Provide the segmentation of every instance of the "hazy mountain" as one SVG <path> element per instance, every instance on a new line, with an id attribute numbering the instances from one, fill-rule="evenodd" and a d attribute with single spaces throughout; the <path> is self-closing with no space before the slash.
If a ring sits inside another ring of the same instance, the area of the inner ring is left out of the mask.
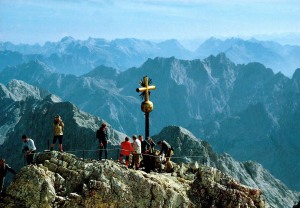
<path id="1" fill-rule="evenodd" d="M 38 88 L 17 80 L 12 80 L 7 86 L 1 85 L 1 89 L 0 100 L 10 100 L 10 102 L 2 103 L 3 110 L 0 114 L 5 115 L 5 124 L 10 124 L 10 131 L 0 131 L 4 138 L 4 142 L 1 146 L 0 151 L 0 155 L 6 158 L 9 163 L 18 170 L 22 166 L 21 143 L 21 136 L 24 132 L 30 137 L 34 139 L 39 152 L 48 149 L 48 143 L 52 138 L 52 123 L 54 115 L 58 113 L 61 115 L 65 124 L 65 130 L 63 144 L 65 150 L 84 158 L 97 158 L 97 153 L 98 143 L 95 139 L 95 132 L 103 120 L 81 111 L 75 106 L 68 102 L 62 102 L 59 98 L 44 91 Z M 259 165 L 253 162 L 247 162 L 241 163 L 236 161 L 227 154 L 219 155 L 213 151 L 211 146 L 208 143 L 197 138 L 190 132 L 182 127 L 171 126 L 164 128 L 159 134 L 152 136 L 155 141 L 166 139 L 175 149 L 175 154 L 174 161 L 179 162 L 190 162 L 197 161 L 202 164 L 204 162 L 206 165 L 217 168 L 223 172 L 233 177 L 242 184 L 261 189 L 264 197 L 269 205 L 278 207 L 291 206 L 297 201 L 297 195 L 291 191 Z M 117 151 L 120 141 L 124 140 L 125 135 L 116 131 L 109 125 L 111 135 L 109 156 L 113 158 L 117 158 Z M 182 170 L 178 170 L 179 175 Z"/>
<path id="2" fill-rule="evenodd" d="M 223 51 L 235 64 L 247 64 L 251 62 L 259 62 L 270 68 L 276 73 L 280 71 L 287 76 L 291 77 L 296 68 L 300 68 L 300 46 L 282 45 L 276 42 L 268 41 L 259 41 L 254 39 L 246 40 L 234 38 L 223 40 L 211 38 L 202 43 L 194 52 L 187 50 L 175 39 L 160 42 L 156 42 L 131 38 L 123 39 L 108 40 L 97 38 L 90 38 L 86 40 L 77 40 L 71 37 L 65 37 L 57 42 L 47 42 L 43 45 L 34 45 L 20 44 L 16 45 L 9 42 L 0 42 L 0 70 L 7 66 L 12 66 L 30 61 L 39 61 L 44 63 L 52 70 L 56 72 L 66 74 L 83 75 L 98 66 L 103 65 L 108 67 L 112 67 L 118 70 L 123 71 L 131 67 L 138 67 L 144 63 L 148 58 L 163 57 L 169 58 L 173 56 L 179 59 L 184 59 L 191 60 L 197 58 L 205 58 L 211 55 L 215 56 Z"/>
<path id="3" fill-rule="evenodd" d="M 262 63 L 267 67 L 271 68 L 275 73 L 280 72 L 290 77 L 291 77 L 295 70 L 295 69 L 300 67 L 300 46 L 282 45 L 278 43 L 270 41 L 260 41 L 253 39 L 249 40 L 245 40 L 234 38 L 223 40 L 217 39 L 212 37 L 201 44 L 195 52 L 197 58 L 204 58 L 210 55 L 216 55 L 222 52 L 225 53 L 228 58 L 237 64 L 246 64 L 252 62 L 258 62 Z"/>
<path id="4" fill-rule="evenodd" d="M 186 58 L 190 57 L 190 52 L 182 46 L 175 40 L 170 40 L 158 43 L 145 40 L 132 39 L 117 39 L 110 41 L 104 39 L 90 38 L 84 41 L 76 40 L 71 37 L 65 37 L 58 42 L 46 42 L 43 46 L 37 45 L 28 45 L 24 44 L 16 45 L 8 42 L 0 43 L 0 57 L 5 58 L 2 64 L 0 61 L 0 69 L 6 66 L 12 66 L 14 64 L 24 63 L 29 60 L 34 61 L 38 60 L 45 63 L 50 68 L 59 73 L 79 75 L 85 74 L 99 65 L 103 65 L 115 68 L 122 71 L 130 67 L 140 65 L 149 58 L 153 58 L 157 56 L 166 57 L 175 56 L 179 58 Z M 17 57 L 20 61 L 14 60 L 16 55 L 22 57 Z M 8 57 L 7 53 L 12 54 Z"/>
<path id="5" fill-rule="evenodd" d="M 144 116 L 140 109 L 141 100 L 135 90 L 138 86 L 138 82 L 143 76 L 148 75 L 156 86 L 156 90 L 151 93 L 150 99 L 154 104 L 154 110 L 150 113 L 151 134 L 157 134 L 164 126 L 173 125 L 184 126 L 197 136 L 209 141 L 218 152 L 227 152 L 240 160 L 254 160 L 259 162 L 274 175 L 292 188 L 299 189 L 300 184 L 295 182 L 300 171 L 300 163 L 293 158 L 299 158 L 299 153 L 295 149 L 299 143 L 298 136 L 299 122 L 292 123 L 297 116 L 299 106 L 299 70 L 296 71 L 292 79 L 286 77 L 280 73 L 275 74 L 269 69 L 258 63 L 252 63 L 245 65 L 235 65 L 223 53 L 216 56 L 211 56 L 203 60 L 179 60 L 173 57 L 149 59 L 139 68 L 131 68 L 119 74 L 115 69 L 101 66 L 82 76 L 64 75 L 53 73 L 38 62 L 32 62 L 14 67 L 5 68 L 0 74 L 0 81 L 6 84 L 11 79 L 19 79 L 40 87 L 58 95 L 64 99 L 73 102 L 83 110 L 102 117 L 118 130 L 130 135 L 144 133 Z M 293 169 L 293 174 L 287 171 Z M 283 170 L 281 164 L 285 164 Z"/>
<path id="6" fill-rule="evenodd" d="M 13 66 L 18 65 L 22 63 L 27 62 L 27 61 L 21 53 L 7 50 L 3 50 L 5 51 L 0 51 L 0 70 L 8 66 Z"/>

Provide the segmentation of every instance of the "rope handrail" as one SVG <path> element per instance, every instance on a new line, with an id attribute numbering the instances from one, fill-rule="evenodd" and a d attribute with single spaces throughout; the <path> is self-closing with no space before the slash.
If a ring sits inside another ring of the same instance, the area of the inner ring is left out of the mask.
<path id="1" fill-rule="evenodd" d="M 116 150 L 121 151 L 119 150 L 126 151 L 134 152 L 129 150 L 118 148 L 103 149 L 105 148 L 101 149 L 91 149 L 85 150 L 87 149 L 79 150 L 75 150 L 63 151 L 67 153 L 84 152 L 91 152 L 95 151 L 104 150 L 111 151 Z M 171 158 L 175 159 L 186 158 L 202 158 L 205 156 L 201 155 L 194 155 L 192 156 L 174 156 L 166 157 L 165 155 L 165 158 Z M 137 153 L 139 154 L 151 157 L 156 157 L 154 158 L 163 157 L 160 155 L 156 155 L 144 153 Z M 29 153 L 35 155 L 40 153 L 41 152 L 37 152 L 33 153 Z M 49 151 L 50 153 L 50 150 L 46 150 Z"/>

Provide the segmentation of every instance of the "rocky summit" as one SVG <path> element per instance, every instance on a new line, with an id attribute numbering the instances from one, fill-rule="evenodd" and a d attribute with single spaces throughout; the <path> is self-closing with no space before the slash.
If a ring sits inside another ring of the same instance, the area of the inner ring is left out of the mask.
<path id="1" fill-rule="evenodd" d="M 179 164 L 174 164 L 175 170 L 173 173 L 160 173 L 156 172 L 146 173 L 144 171 L 129 169 L 124 165 L 110 160 L 103 161 L 89 160 L 84 160 L 71 154 L 52 151 L 37 154 L 36 159 L 37 165 L 24 166 L 7 189 L 6 195 L 1 197 L 0 203 L 0 207 L 28 207 L 32 208 L 55 207 L 171 207 L 242 207 L 265 207 L 265 205 L 261 190 L 243 185 L 238 182 L 229 176 L 212 167 L 202 166 L 196 163 L 188 164 L 183 163 Z"/>

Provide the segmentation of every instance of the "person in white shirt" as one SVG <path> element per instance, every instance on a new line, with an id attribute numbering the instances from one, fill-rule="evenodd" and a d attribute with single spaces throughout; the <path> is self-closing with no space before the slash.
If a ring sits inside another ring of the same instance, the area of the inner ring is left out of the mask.
<path id="1" fill-rule="evenodd" d="M 22 152 L 24 155 L 24 156 L 26 159 L 28 165 L 33 164 L 33 160 L 35 152 L 36 152 L 36 148 L 33 140 L 29 138 L 24 134 L 22 136 L 23 144 L 22 148 Z"/>
<path id="2" fill-rule="evenodd" d="M 139 169 L 140 163 L 142 159 L 141 150 L 141 143 L 139 139 L 138 140 L 136 135 L 134 135 L 132 136 L 133 142 L 133 158 L 136 171 L 137 170 Z"/>

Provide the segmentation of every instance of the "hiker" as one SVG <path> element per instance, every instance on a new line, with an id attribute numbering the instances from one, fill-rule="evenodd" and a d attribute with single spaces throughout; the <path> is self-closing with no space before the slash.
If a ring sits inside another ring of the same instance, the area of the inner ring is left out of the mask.
<path id="1" fill-rule="evenodd" d="M 149 170 L 155 171 L 153 170 L 155 170 L 156 156 L 154 152 L 154 146 L 156 145 L 152 138 L 148 137 L 147 138 L 147 142 L 148 142 L 150 146 L 148 154 L 149 154 Z"/>
<path id="2" fill-rule="evenodd" d="M 136 171 L 137 170 L 139 169 L 141 160 L 142 160 L 141 149 L 141 143 L 139 139 L 138 140 L 136 135 L 134 135 L 132 136 L 133 142 L 133 158 Z"/>
<path id="3" fill-rule="evenodd" d="M 0 194 L 3 193 L 4 182 L 7 171 L 12 172 L 10 173 L 16 174 L 16 172 L 7 164 L 6 163 L 5 159 L 1 158 L 3 159 L 0 159 Z"/>
<path id="4" fill-rule="evenodd" d="M 125 141 L 121 142 L 121 146 L 120 144 L 121 150 L 119 160 L 120 163 L 122 163 L 122 159 L 124 155 L 125 157 L 125 164 L 128 168 L 129 162 L 129 157 L 131 153 L 133 150 L 131 143 L 129 141 L 129 137 L 125 137 Z"/>
<path id="5" fill-rule="evenodd" d="M 62 143 L 64 128 L 64 124 L 60 116 L 58 115 L 56 115 L 53 123 L 53 133 L 54 135 L 52 144 L 50 148 L 50 151 L 52 151 L 54 147 L 57 140 L 59 141 L 59 151 L 63 152 Z"/>
<path id="6" fill-rule="evenodd" d="M 154 146 L 156 145 L 152 138 L 148 137 L 147 138 L 147 142 L 148 142 L 150 146 L 149 150 L 151 154 L 152 153 L 154 152 Z"/>
<path id="7" fill-rule="evenodd" d="M 27 165 L 33 164 L 33 161 L 34 155 L 36 151 L 36 147 L 33 140 L 29 138 L 24 134 L 23 133 L 22 138 L 23 142 L 22 151 L 23 154 L 26 159 L 27 163 Z"/>
<path id="8" fill-rule="evenodd" d="M 140 167 L 143 166 L 145 168 L 145 172 L 149 173 L 150 171 L 150 157 L 149 155 L 150 151 L 150 147 L 151 147 L 149 143 L 145 140 L 143 140 L 143 136 L 141 135 L 139 135 L 138 138 L 140 140 L 141 144 L 141 151 L 143 159 L 142 159 Z"/>
<path id="9" fill-rule="evenodd" d="M 99 141 L 99 148 L 100 146 L 99 155 L 99 159 L 101 162 L 102 158 L 102 153 L 104 149 L 105 153 L 105 159 L 107 159 L 108 153 L 107 149 L 108 139 L 108 131 L 106 123 L 102 123 L 102 124 L 99 129 L 98 129 L 96 133 L 96 137 Z"/>
<path id="10" fill-rule="evenodd" d="M 173 149 L 171 145 L 164 140 L 160 141 L 158 141 L 157 144 L 162 147 L 161 148 L 159 155 L 160 155 L 164 154 L 166 159 L 166 168 L 167 172 L 173 172 L 173 166 L 170 160 L 171 156 L 173 153 Z"/>

